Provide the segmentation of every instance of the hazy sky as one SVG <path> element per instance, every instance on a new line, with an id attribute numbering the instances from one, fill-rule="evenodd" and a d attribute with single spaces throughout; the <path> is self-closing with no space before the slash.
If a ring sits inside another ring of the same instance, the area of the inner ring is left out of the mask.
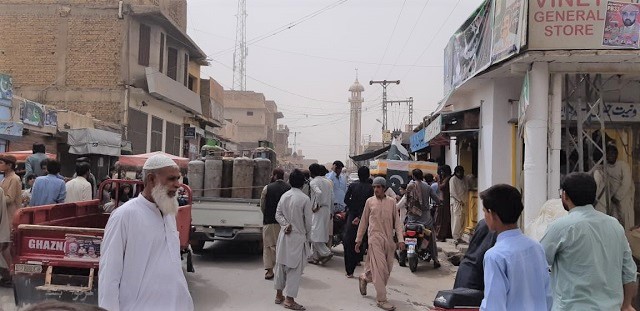
<path id="1" fill-rule="evenodd" d="M 285 117 L 278 122 L 288 125 L 292 132 L 297 132 L 297 148 L 302 149 L 305 156 L 327 162 L 339 159 L 344 161 L 348 153 L 349 125 L 348 89 L 355 79 L 355 68 L 358 68 L 360 82 L 365 86 L 362 127 L 362 135 L 371 135 L 373 141 L 381 141 L 381 125 L 376 119 L 382 120 L 381 102 L 382 90 L 380 85 L 368 85 L 370 80 L 401 80 L 401 84 L 388 86 L 388 99 L 414 98 L 414 124 L 434 110 L 443 93 L 443 50 L 451 35 L 480 4 L 481 0 L 247 0 L 247 41 L 267 37 L 250 45 L 247 60 L 247 90 L 264 93 L 267 98 L 275 101 Z M 213 77 L 227 89 L 231 89 L 232 82 L 233 50 L 235 38 L 237 0 L 188 0 L 188 33 L 212 59 L 211 66 L 204 69 L 201 75 Z M 388 124 L 389 129 L 402 128 L 408 123 L 407 106 L 389 107 Z M 272 36 L 265 36 L 315 12 L 320 13 Z M 292 133 L 290 143 L 293 148 L 294 138 Z M 322 9 L 334 5 L 331 9 Z"/>

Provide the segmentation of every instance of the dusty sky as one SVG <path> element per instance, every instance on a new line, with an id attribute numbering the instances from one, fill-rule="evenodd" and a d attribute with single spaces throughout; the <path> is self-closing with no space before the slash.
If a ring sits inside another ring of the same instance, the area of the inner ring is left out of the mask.
<path id="1" fill-rule="evenodd" d="M 375 141 L 381 141 L 381 125 L 376 119 L 382 120 L 381 102 L 382 90 L 380 85 L 369 86 L 369 80 L 401 80 L 400 85 L 388 86 L 388 100 L 414 98 L 414 123 L 435 109 L 443 94 L 443 50 L 451 35 L 480 4 L 483 0 L 247 0 L 247 40 L 250 44 L 247 59 L 247 90 L 264 93 L 267 98 L 274 100 L 286 117 L 278 122 L 288 125 L 292 132 L 297 132 L 297 148 L 302 149 L 305 156 L 327 162 L 339 159 L 344 161 L 348 155 L 349 119 L 348 89 L 355 79 L 357 67 L 360 81 L 365 86 L 362 127 L 362 133 Z M 211 58 L 211 66 L 203 70 L 202 75 L 213 77 L 227 89 L 231 89 L 232 83 L 233 50 L 235 39 L 237 0 L 188 0 L 188 33 Z M 395 105 L 389 108 L 388 125 L 389 129 L 402 128 L 408 123 L 407 107 Z M 296 21 L 295 26 L 282 31 L 278 30 Z M 293 147 L 294 138 L 292 133 L 289 144 Z"/>

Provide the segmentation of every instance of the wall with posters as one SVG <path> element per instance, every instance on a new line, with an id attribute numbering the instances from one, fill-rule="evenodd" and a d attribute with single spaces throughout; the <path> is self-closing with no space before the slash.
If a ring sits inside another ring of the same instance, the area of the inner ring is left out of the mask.
<path id="1" fill-rule="evenodd" d="M 632 3 L 628 0 L 608 1 L 604 0 L 577 0 L 573 1 L 549 0 L 530 0 L 529 5 L 529 36 L 528 50 L 570 49 L 603 49 L 630 48 L 635 49 L 639 48 L 638 39 L 640 32 L 640 4 Z"/>

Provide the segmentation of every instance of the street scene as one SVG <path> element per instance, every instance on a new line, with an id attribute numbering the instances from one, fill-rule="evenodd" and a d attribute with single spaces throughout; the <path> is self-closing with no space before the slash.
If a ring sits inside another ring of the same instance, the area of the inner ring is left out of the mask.
<path id="1" fill-rule="evenodd" d="M 4 0 L 0 2 L 0 290 L 0 311 L 78 310 L 426 310 L 433 311 L 478 310 L 639 310 L 640 218 L 640 34 L 640 4 L 633 0 L 102 0 Z"/>

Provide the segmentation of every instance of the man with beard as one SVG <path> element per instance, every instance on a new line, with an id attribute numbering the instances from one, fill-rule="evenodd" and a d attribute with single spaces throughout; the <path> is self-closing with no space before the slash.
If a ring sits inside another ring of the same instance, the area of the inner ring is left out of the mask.
<path id="1" fill-rule="evenodd" d="M 640 8 L 635 4 L 629 4 L 625 6 L 620 10 L 621 18 L 624 26 L 619 29 L 620 31 L 618 36 L 621 40 L 620 45 L 623 46 L 630 46 L 637 47 L 640 34 L 640 24 L 637 23 L 637 18 Z"/>
<path id="2" fill-rule="evenodd" d="M 585 173 L 572 173 L 567 175 L 561 184 L 561 198 L 564 207 L 569 213 L 551 223 L 541 241 L 548 263 L 551 267 L 551 289 L 553 296 L 553 310 L 635 310 L 631 305 L 636 292 L 636 265 L 633 260 L 631 250 L 623 228 L 616 219 L 595 210 L 593 206 L 596 196 L 596 183 L 593 177 Z"/>
<path id="3" fill-rule="evenodd" d="M 457 166 L 454 170 L 454 176 L 450 178 L 449 185 L 450 185 L 451 223 L 452 236 L 456 243 L 463 243 L 462 236 L 464 230 L 464 226 L 466 214 L 468 197 L 469 196 L 468 183 L 464 175 L 464 168 L 461 166 Z"/>
<path id="4" fill-rule="evenodd" d="M 193 304 L 182 269 L 180 253 L 180 243 L 176 223 L 176 214 L 178 210 L 178 204 L 176 196 L 179 187 L 180 171 L 175 162 L 165 155 L 154 155 L 147 160 L 143 167 L 144 190 L 140 195 L 126 202 L 112 213 L 106 226 L 102 246 L 99 274 L 99 306 L 111 311 L 122 310 L 193 310 Z"/>
<path id="5" fill-rule="evenodd" d="M 284 170 L 277 168 L 273 170 L 272 181 L 269 185 L 265 186 L 262 192 L 260 205 L 263 215 L 263 263 L 266 271 L 265 275 L 265 279 L 269 280 L 274 277 L 273 269 L 275 265 L 276 255 L 276 244 L 280 230 L 280 226 L 275 217 L 278 203 L 283 194 L 292 188 L 284 180 Z"/>
<path id="6" fill-rule="evenodd" d="M 356 240 L 355 251 L 359 253 L 363 238 L 366 231 L 368 234 L 368 252 L 364 272 L 359 278 L 359 288 L 361 295 L 367 295 L 367 283 L 373 283 L 376 293 L 377 306 L 384 310 L 395 310 L 395 306 L 388 302 L 386 287 L 394 262 L 394 254 L 397 249 L 404 250 L 403 230 L 402 224 L 396 211 L 396 200 L 385 195 L 386 179 L 382 177 L 377 177 L 373 180 L 374 196 L 366 201 L 361 220 L 359 224 Z M 398 240 L 397 247 L 393 238 L 395 234 Z"/>
<path id="7" fill-rule="evenodd" d="M 345 268 L 347 278 L 353 278 L 353 274 L 357 265 L 362 259 L 363 248 L 360 249 L 360 254 L 355 252 L 355 241 L 359 225 L 366 201 L 373 196 L 373 188 L 369 182 L 370 172 L 369 167 L 363 166 L 358 169 L 358 175 L 359 181 L 351 183 L 348 187 L 344 200 L 347 208 L 347 220 L 345 225 L 344 240 L 343 239 Z"/>
<path id="8" fill-rule="evenodd" d="M 285 308 L 295 310 L 306 310 L 294 300 L 297 295 L 306 259 L 309 254 L 308 241 L 311 233 L 312 223 L 312 214 L 311 201 L 301 190 L 305 180 L 303 173 L 296 169 L 289 175 L 289 181 L 292 189 L 283 194 L 277 206 L 275 217 L 281 228 L 278 235 L 275 274 L 276 304 L 284 304 Z"/>
<path id="9" fill-rule="evenodd" d="M 310 174 L 312 178 L 310 182 L 310 188 L 313 216 L 311 233 L 312 255 L 309 261 L 314 264 L 323 264 L 329 261 L 333 256 L 327 244 L 331 233 L 330 229 L 331 217 L 331 212 L 333 205 L 333 195 L 332 191 L 333 187 L 331 183 L 325 176 L 322 166 L 316 163 L 309 166 Z"/>
<path id="10" fill-rule="evenodd" d="M 626 162 L 618 160 L 618 149 L 613 145 L 606 146 L 606 162 L 602 165 L 597 166 L 594 172 L 594 178 L 596 182 L 597 188 L 596 204 L 595 208 L 600 211 L 616 218 L 623 226 L 627 230 L 633 227 L 635 223 L 634 202 L 634 183 L 629 165 Z"/>

